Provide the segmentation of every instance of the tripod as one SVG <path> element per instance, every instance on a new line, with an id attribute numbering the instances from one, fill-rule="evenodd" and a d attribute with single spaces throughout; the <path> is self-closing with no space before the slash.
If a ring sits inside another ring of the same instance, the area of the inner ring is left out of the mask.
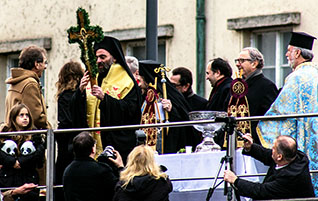
<path id="1" fill-rule="evenodd" d="M 224 163 L 225 165 L 225 169 L 228 170 L 232 170 L 233 168 L 233 157 L 235 150 L 235 139 L 234 130 L 236 123 L 236 121 L 234 117 L 229 117 L 221 118 L 217 117 L 214 122 L 225 122 L 226 124 L 224 131 L 226 131 L 227 146 L 226 150 L 226 154 L 225 156 L 221 158 L 219 167 L 218 168 L 213 185 L 212 186 L 209 190 L 205 201 L 209 201 L 212 196 L 214 191 L 223 181 L 223 180 L 218 184 L 216 185 L 219 175 L 223 166 Z M 224 195 L 228 196 L 227 197 L 227 200 L 229 201 L 233 200 L 233 196 L 232 189 L 234 189 L 230 186 L 228 186 L 228 182 L 224 182 Z M 235 192 L 236 200 L 240 201 L 240 199 L 239 195 Z"/>

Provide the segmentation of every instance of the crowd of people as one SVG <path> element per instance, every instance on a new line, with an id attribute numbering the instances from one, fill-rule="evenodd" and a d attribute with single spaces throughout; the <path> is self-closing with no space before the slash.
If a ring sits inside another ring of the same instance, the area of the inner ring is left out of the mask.
<path id="1" fill-rule="evenodd" d="M 105 36 L 103 40 L 94 44 L 94 51 L 98 68 L 97 85 L 91 86 L 90 72 L 84 71 L 80 63 L 71 61 L 62 66 L 58 76 L 56 97 L 58 106 L 58 129 L 100 127 L 184 121 L 189 120 L 188 113 L 192 111 L 200 111 L 204 110 L 229 112 L 229 106 L 233 100 L 232 84 L 236 81 L 232 79 L 232 68 L 226 59 L 216 58 L 209 61 L 206 68 L 206 79 L 211 83 L 212 89 L 208 100 L 195 94 L 192 89 L 192 72 L 184 66 L 173 69 L 171 77 L 167 77 L 166 69 L 159 62 L 148 60 L 139 61 L 130 55 L 125 57 L 120 43 L 116 38 Z M 55 190 L 55 199 L 60 201 L 87 200 L 153 200 L 164 201 L 169 200 L 169 194 L 172 190 L 172 185 L 168 177 L 156 163 L 154 157 L 156 153 L 175 153 L 186 146 L 194 147 L 202 141 L 200 133 L 190 126 L 185 127 L 172 127 L 168 129 L 148 128 L 142 129 L 146 135 L 145 143 L 141 145 L 136 144 L 135 130 L 124 130 L 59 134 L 55 135 L 57 146 L 57 157 L 55 169 L 55 184 L 63 184 L 63 189 Z M 244 133 L 244 154 L 254 157 L 270 167 L 263 183 L 253 183 L 237 177 L 233 171 L 225 171 L 224 180 L 232 184 L 240 195 L 257 199 L 312 197 L 318 192 L 318 176 L 313 176 L 313 183 L 308 169 L 317 169 L 317 118 L 305 118 L 299 120 L 250 122 L 249 132 Z M 293 70 L 280 93 L 275 84 L 263 75 L 262 70 L 264 66 L 264 57 L 258 49 L 251 47 L 243 48 L 234 62 L 248 89 L 244 97 L 245 111 L 250 116 L 317 112 L 317 82 L 314 75 L 318 74 L 317 65 L 311 62 L 313 55 L 311 49 L 315 38 L 305 33 L 293 32 L 286 56 Z M 1 127 L 1 132 L 10 132 L 52 128 L 47 119 L 46 107 L 39 80 L 47 66 L 47 52 L 42 48 L 30 45 L 22 50 L 19 57 L 19 66 L 11 70 L 12 76 L 5 82 L 10 85 L 6 99 L 6 121 Z M 45 165 L 45 135 L 13 135 L 1 137 L 0 164 L 0 187 L 20 187 L 9 192 L 14 198 L 23 201 L 39 200 L 39 192 L 36 185 L 44 184 L 43 165 Z M 214 140 L 224 149 L 225 133 L 221 133 Z M 273 149 L 267 149 L 267 143 L 272 144 Z"/>

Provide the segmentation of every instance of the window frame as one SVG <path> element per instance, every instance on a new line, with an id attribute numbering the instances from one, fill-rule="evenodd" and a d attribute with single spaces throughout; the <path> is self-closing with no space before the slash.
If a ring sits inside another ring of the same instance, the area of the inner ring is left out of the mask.
<path id="1" fill-rule="evenodd" d="M 134 41 L 129 41 L 125 42 L 125 55 L 130 56 L 135 56 L 133 50 L 134 47 L 145 47 L 146 45 L 146 41 L 144 40 L 138 40 Z M 164 45 L 164 52 L 165 50 L 163 57 L 164 55 L 164 60 L 163 64 L 165 65 L 166 63 L 167 55 L 166 57 L 167 47 L 167 39 L 158 39 L 158 46 L 160 45 Z M 158 60 L 159 58 L 159 51 L 158 53 Z"/>
<path id="2" fill-rule="evenodd" d="M 268 69 L 273 68 L 275 69 L 275 83 L 278 88 L 282 87 L 284 83 L 284 79 L 283 68 L 285 68 L 289 67 L 288 64 L 283 64 L 283 58 L 285 55 L 286 49 L 284 49 L 283 45 L 283 33 L 290 32 L 292 32 L 292 27 L 282 27 L 278 28 L 267 28 L 254 30 L 251 32 L 251 36 L 250 41 L 252 47 L 258 47 L 257 41 L 257 37 L 259 34 L 272 32 L 270 33 L 275 33 L 275 62 L 274 66 L 264 66 L 264 68 Z M 265 60 L 265 65 L 266 65 L 266 61 Z"/>

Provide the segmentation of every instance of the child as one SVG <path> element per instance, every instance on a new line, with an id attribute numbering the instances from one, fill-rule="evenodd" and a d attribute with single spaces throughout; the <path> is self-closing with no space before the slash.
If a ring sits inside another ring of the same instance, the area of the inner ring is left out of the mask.
<path id="1" fill-rule="evenodd" d="M 37 135 L 24 135 L 6 136 L 1 138 L 0 153 L 0 163 L 2 166 L 0 170 L 0 187 L 15 187 L 20 186 L 26 183 L 31 183 L 38 184 L 39 180 L 39 176 L 36 168 L 43 166 L 44 152 L 44 148 L 41 136 Z M 27 131 L 33 129 L 33 123 L 31 114 L 27 106 L 23 104 L 16 104 L 11 110 L 9 116 L 9 122 L 1 128 L 1 132 Z M 24 195 L 19 195 L 21 201 L 38 200 L 38 190 L 36 189 Z"/>

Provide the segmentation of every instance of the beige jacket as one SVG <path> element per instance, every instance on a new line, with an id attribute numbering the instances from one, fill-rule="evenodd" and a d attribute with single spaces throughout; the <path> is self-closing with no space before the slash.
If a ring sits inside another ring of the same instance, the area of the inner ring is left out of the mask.
<path id="1" fill-rule="evenodd" d="M 10 85 L 7 95 L 5 104 L 6 108 L 6 123 L 9 119 L 9 114 L 11 109 L 14 105 L 18 103 L 22 103 L 28 106 L 31 112 L 34 122 L 35 127 L 38 129 L 46 129 L 51 128 L 51 126 L 47 119 L 47 115 L 46 106 L 42 93 L 39 79 L 37 75 L 34 71 L 28 70 L 21 68 L 12 68 L 11 71 L 12 77 L 7 79 L 5 83 Z"/>

